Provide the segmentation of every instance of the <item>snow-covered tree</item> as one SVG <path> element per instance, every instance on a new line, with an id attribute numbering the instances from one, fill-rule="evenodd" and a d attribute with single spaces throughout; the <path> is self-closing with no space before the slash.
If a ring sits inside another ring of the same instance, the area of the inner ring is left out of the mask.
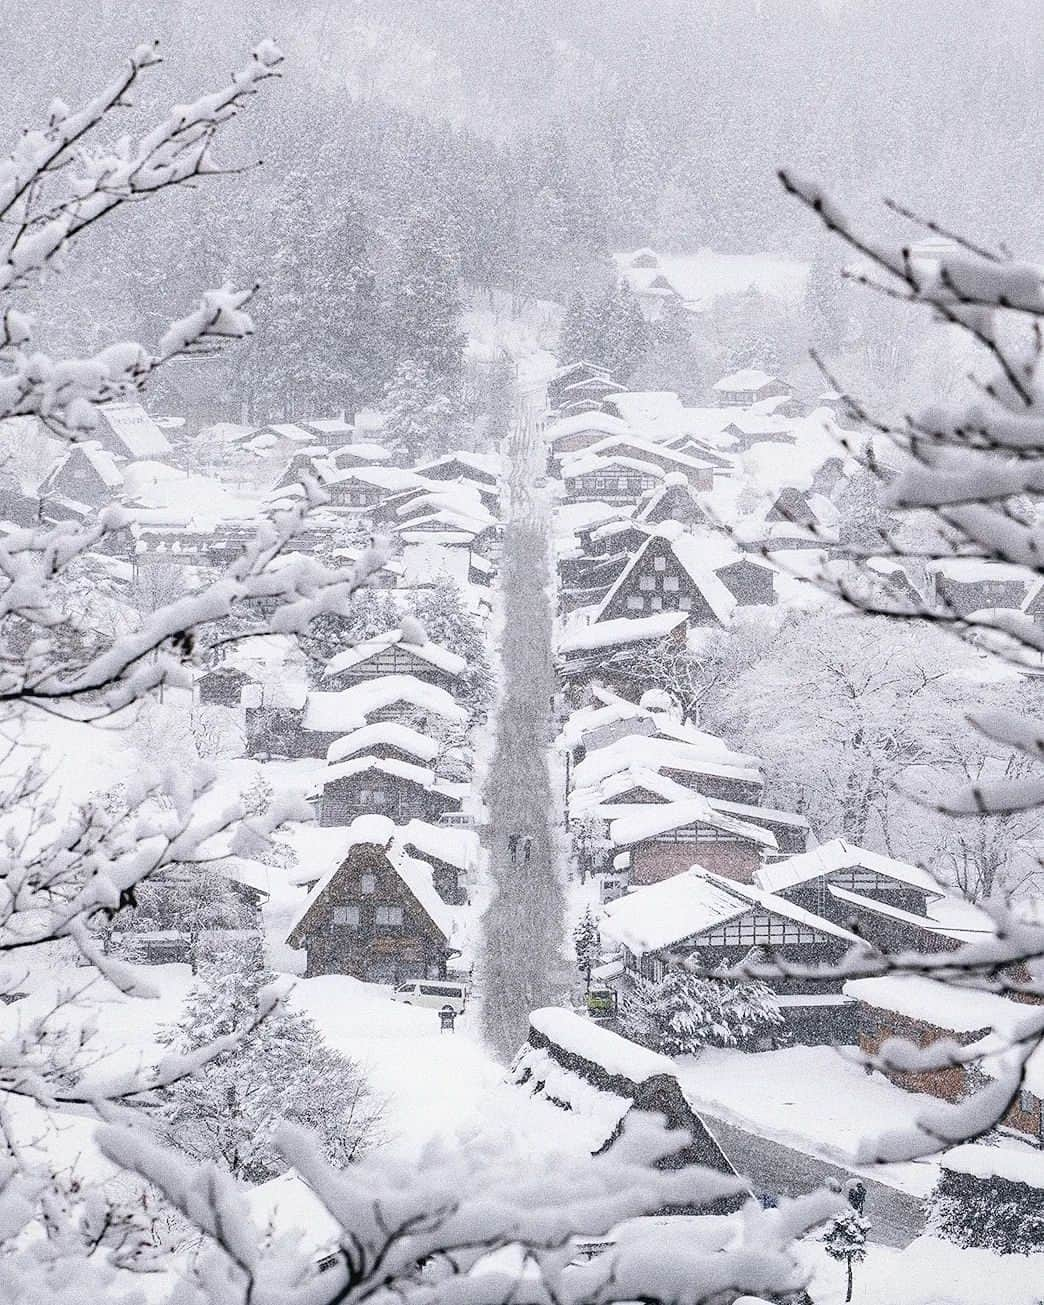
<path id="1" fill-rule="evenodd" d="M 399 363 L 388 383 L 381 404 L 386 417 L 383 435 L 390 445 L 400 450 L 409 461 L 417 461 L 436 456 L 460 444 L 459 436 L 462 419 L 460 407 L 459 379 L 437 373 L 423 364 L 408 358 Z"/>
<path id="2" fill-rule="evenodd" d="M 706 1046 L 749 1048 L 783 1022 L 775 996 L 765 983 L 706 977 L 679 965 L 670 967 L 660 981 L 639 977 L 624 998 L 621 1009 L 621 1025 L 627 1036 L 669 1056 L 693 1055 Z M 697 966 L 698 958 L 692 957 L 690 963 Z"/>
<path id="3" fill-rule="evenodd" d="M 843 1262 L 846 1267 L 846 1289 L 845 1302 L 851 1302 L 853 1293 L 853 1264 L 864 1261 L 866 1254 L 866 1238 L 870 1228 L 870 1222 L 853 1208 L 832 1217 L 821 1238 L 827 1253 L 831 1258 Z"/>
<path id="4" fill-rule="evenodd" d="M 417 593 L 411 608 L 427 638 L 467 659 L 467 666 L 459 678 L 458 696 L 460 701 L 474 714 L 480 713 L 490 705 L 494 686 L 488 651 L 488 636 L 479 618 L 467 607 L 460 585 L 448 576 L 439 576 L 431 587 Z"/>
<path id="5" fill-rule="evenodd" d="M 601 946 L 601 938 L 597 919 L 588 905 L 575 927 L 573 933 L 573 940 L 577 961 L 577 967 L 584 978 L 587 991 L 591 990 L 592 971 L 600 964 Z"/>
<path id="6" fill-rule="evenodd" d="M 277 1127 L 288 1120 L 309 1128 L 330 1163 L 342 1168 L 376 1140 L 381 1112 L 359 1066 L 325 1045 L 317 1025 L 309 1017 L 282 1004 L 226 1052 L 168 1089 L 162 1108 L 163 1132 L 173 1145 L 198 1161 L 214 1161 L 233 1175 L 258 1184 L 283 1170 L 273 1139 Z M 199 983 L 188 995 L 181 1019 L 161 1036 L 179 1054 L 191 1054 L 242 1027 L 276 977 L 262 965 L 260 938 L 224 948 L 200 967 Z"/>

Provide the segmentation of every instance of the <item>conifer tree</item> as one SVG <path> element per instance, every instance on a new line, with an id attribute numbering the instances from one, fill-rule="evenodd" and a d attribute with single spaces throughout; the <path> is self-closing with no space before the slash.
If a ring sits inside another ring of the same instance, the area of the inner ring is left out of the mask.
<path id="1" fill-rule="evenodd" d="M 831 1258 L 846 1263 L 847 1282 L 845 1301 L 851 1302 L 853 1294 L 853 1264 L 864 1260 L 866 1256 L 866 1236 L 870 1229 L 870 1222 L 853 1208 L 832 1217 L 823 1234 L 824 1247 Z"/>
<path id="2" fill-rule="evenodd" d="M 601 945 L 600 933 L 597 920 L 588 906 L 574 929 L 573 938 L 578 968 L 584 977 L 587 992 L 590 992 L 593 969 L 599 964 Z"/>
<path id="3" fill-rule="evenodd" d="M 659 982 L 640 977 L 623 1003 L 621 1018 L 626 1035 L 668 1056 L 691 1055 L 708 1045 L 724 1047 L 752 1045 L 757 1036 L 782 1023 L 775 996 L 765 984 L 755 981 L 735 982 L 704 977 L 680 967 L 671 967 Z"/>

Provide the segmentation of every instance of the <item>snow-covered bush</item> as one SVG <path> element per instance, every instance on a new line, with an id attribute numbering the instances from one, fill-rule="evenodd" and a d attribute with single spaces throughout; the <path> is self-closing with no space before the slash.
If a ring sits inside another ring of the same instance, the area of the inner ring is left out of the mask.
<path id="1" fill-rule="evenodd" d="M 706 1046 L 750 1048 L 783 1022 L 774 994 L 765 984 L 753 980 L 736 982 L 702 976 L 682 967 L 670 967 L 660 982 L 639 977 L 623 998 L 620 1021 L 626 1036 L 668 1056 L 692 1055 Z"/>
<path id="2" fill-rule="evenodd" d="M 928 1232 L 963 1246 L 985 1248 L 1004 1254 L 1040 1253 L 1044 1247 L 1044 1189 L 1039 1184 L 1044 1168 L 1040 1155 L 1020 1147 L 1018 1151 L 980 1146 L 957 1148 L 952 1156 L 944 1156 L 937 1181 L 925 1204 Z M 1030 1175 L 1036 1170 L 1037 1183 Z"/>
<path id="3" fill-rule="evenodd" d="M 849 1209 L 834 1216 L 828 1223 L 822 1235 L 823 1243 L 829 1257 L 845 1263 L 847 1281 L 845 1302 L 851 1301 L 853 1293 L 853 1265 L 865 1259 L 867 1234 L 870 1230 L 870 1222 L 854 1209 Z"/>

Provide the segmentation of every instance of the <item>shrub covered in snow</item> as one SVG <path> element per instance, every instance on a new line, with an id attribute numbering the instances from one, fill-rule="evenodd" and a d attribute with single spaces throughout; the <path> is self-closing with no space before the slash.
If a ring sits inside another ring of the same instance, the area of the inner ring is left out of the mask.
<path id="1" fill-rule="evenodd" d="M 660 982 L 639 978 L 622 1003 L 621 1025 L 629 1037 L 668 1056 L 694 1054 L 705 1046 L 732 1047 L 752 1047 L 763 1034 L 783 1023 L 774 994 L 765 984 L 752 980 L 740 982 L 704 977 L 681 968 L 670 968 Z"/>
<path id="2" fill-rule="evenodd" d="M 929 1232 L 965 1247 L 977 1247 L 1005 1254 L 1027 1254 L 1044 1251 L 1044 1188 L 1038 1180 L 1044 1177 L 1044 1158 L 1023 1148 L 1017 1151 L 979 1145 L 960 1146 L 943 1158 L 939 1177 L 925 1204 Z"/>

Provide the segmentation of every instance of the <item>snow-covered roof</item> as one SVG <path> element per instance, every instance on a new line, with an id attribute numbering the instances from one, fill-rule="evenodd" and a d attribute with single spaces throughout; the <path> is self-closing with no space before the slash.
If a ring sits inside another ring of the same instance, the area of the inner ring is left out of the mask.
<path id="1" fill-rule="evenodd" d="M 373 639 L 360 643 L 337 654 L 329 660 L 323 673 L 325 678 L 355 667 L 391 647 L 400 645 L 408 652 L 451 676 L 460 676 L 467 668 L 466 659 L 430 641 L 416 643 L 406 638 L 401 629 L 395 629 Z"/>
<path id="2" fill-rule="evenodd" d="M 324 770 L 313 775 L 310 793 L 318 793 L 328 785 L 343 779 L 373 771 L 405 780 L 427 791 L 460 800 L 470 792 L 470 785 L 436 777 L 431 769 L 393 758 L 381 758 L 371 754 L 352 757 L 330 765 Z"/>
<path id="3" fill-rule="evenodd" d="M 619 618 L 563 631 L 558 640 L 558 651 L 563 654 L 612 647 L 665 638 L 681 625 L 686 623 L 688 618 L 686 612 L 661 612 L 645 618 Z"/>
<path id="4" fill-rule="evenodd" d="M 413 846 L 424 855 L 444 861 L 469 874 L 477 866 L 480 856 L 480 838 L 475 831 L 456 827 L 436 825 L 414 818 L 404 826 L 397 828 L 395 838 L 405 847 Z"/>
<path id="5" fill-rule="evenodd" d="M 641 764 L 655 770 L 676 770 L 736 779 L 758 784 L 762 782 L 758 759 L 749 755 L 732 751 L 723 740 L 693 728 L 685 728 L 685 739 L 661 738 L 639 735 L 626 736 L 590 752 L 573 768 L 573 784 L 587 786 L 600 782 L 605 776 L 635 764 Z M 643 709 L 635 707 L 635 715 L 650 716 Z"/>
<path id="6" fill-rule="evenodd" d="M 395 467 L 364 466 L 349 469 L 338 478 L 338 483 L 353 481 L 387 491 L 390 494 L 416 488 L 429 488 L 438 490 L 439 486 L 437 482 L 430 482 L 410 471 Z"/>
<path id="7" fill-rule="evenodd" d="M 998 562 L 982 557 L 951 557 L 931 560 L 926 565 L 926 570 L 958 583 L 972 583 L 996 581 L 1015 581 L 1027 584 L 1033 579 L 1033 572 L 1016 564 Z"/>
<path id="8" fill-rule="evenodd" d="M 274 432 L 282 438 L 298 444 L 304 443 L 309 444 L 313 442 L 314 436 L 302 427 L 294 423 L 270 423 L 263 429 Z"/>
<path id="9" fill-rule="evenodd" d="M 326 418 L 310 419 L 304 423 L 310 429 L 324 433 L 339 434 L 345 434 L 354 430 L 354 426 L 342 417 Z"/>
<path id="10" fill-rule="evenodd" d="M 432 867 L 427 863 L 407 855 L 401 844 L 395 845 L 396 827 L 390 819 L 382 815 L 364 814 L 356 818 L 344 833 L 341 843 L 342 853 L 321 877 L 293 919 L 286 935 L 291 936 L 313 907 L 323 896 L 350 850 L 359 844 L 371 844 L 384 849 L 390 863 L 435 925 L 448 941 L 453 931 L 455 920 L 453 908 L 445 903 L 434 887 Z"/>
<path id="11" fill-rule="evenodd" d="M 562 480 L 568 480 L 590 474 L 605 474 L 617 468 L 627 471 L 635 471 L 662 480 L 665 474 L 663 468 L 656 464 L 620 454 L 597 455 L 585 450 L 571 457 L 562 464 Z"/>
<path id="12" fill-rule="evenodd" d="M 942 895 L 943 891 L 936 879 L 926 870 L 865 849 L 840 839 L 834 839 L 809 852 L 760 867 L 757 873 L 758 882 L 767 890 L 777 893 L 801 883 L 847 869 L 858 867 L 883 875 L 933 894 Z"/>
<path id="13" fill-rule="evenodd" d="M 906 925 L 924 932 L 965 942 L 992 936 L 994 931 L 983 922 L 981 927 L 956 928 L 943 924 L 931 917 L 910 912 L 885 901 L 854 892 L 829 883 L 829 893 L 839 902 Z"/>
<path id="14" fill-rule="evenodd" d="M 659 551 L 665 541 L 678 563 L 702 597 L 720 625 L 727 625 L 737 606 L 737 599 L 715 573 L 713 566 L 728 564 L 723 558 L 713 558 L 709 551 L 715 547 L 715 536 L 704 532 L 699 535 L 688 533 L 679 522 L 667 521 L 661 524 L 641 547 L 607 593 L 599 608 L 599 613 L 606 611 L 633 572 L 641 568 L 647 553 L 651 550 Z M 719 554 L 723 545 L 717 544 Z M 738 560 L 738 553 L 730 560 Z"/>
<path id="15" fill-rule="evenodd" d="M 141 405 L 137 403 L 112 403 L 102 405 L 96 410 L 125 454 L 132 458 L 162 458 L 171 452 L 171 447 L 166 437 Z"/>
<path id="16" fill-rule="evenodd" d="M 750 903 L 707 877 L 698 866 L 646 887 L 639 888 L 607 904 L 604 909 L 603 935 L 625 946 L 637 956 L 657 951 L 746 913 L 750 908 Z"/>
<path id="17" fill-rule="evenodd" d="M 1036 1189 L 1044 1189 L 1044 1152 L 1022 1145 L 993 1145 L 973 1143 L 959 1146 L 945 1152 L 940 1158 L 940 1164 L 945 1169 L 985 1179 L 996 1177 L 1023 1184 Z"/>
<path id="18" fill-rule="evenodd" d="M 572 474 L 573 463 L 582 458 L 597 456 L 612 457 L 624 450 L 632 449 L 637 451 L 638 460 L 643 461 L 642 455 L 654 454 L 657 458 L 670 461 L 680 469 L 699 471 L 705 470 L 709 463 L 696 457 L 669 449 L 661 444 L 631 434 L 607 436 L 577 453 L 567 453 L 562 460 L 562 477 Z"/>
<path id="19" fill-rule="evenodd" d="M 546 1007 L 530 1013 L 530 1026 L 562 1049 L 602 1067 L 608 1074 L 623 1077 L 636 1084 L 659 1075 L 675 1076 L 675 1067 L 669 1059 L 611 1032 L 563 1007 Z"/>
<path id="20" fill-rule="evenodd" d="M 391 460 L 392 454 L 384 447 L 373 442 L 362 441 L 340 446 L 332 451 L 330 457 L 336 465 L 340 460 L 352 457 L 369 463 L 387 462 Z"/>
<path id="21" fill-rule="evenodd" d="M 348 733 L 365 725 L 367 716 L 400 701 L 405 701 L 432 715 L 463 723 L 467 718 L 467 713 L 444 689 L 424 682 L 411 675 L 384 675 L 337 692 L 314 692 L 309 694 L 301 728 L 325 732 Z"/>
<path id="22" fill-rule="evenodd" d="M 72 446 L 62 464 L 76 456 L 77 449 L 107 487 L 114 490 L 123 484 L 124 477 L 113 455 L 96 442 L 89 441 Z"/>
<path id="23" fill-rule="evenodd" d="M 755 391 L 769 384 L 778 383 L 780 379 L 760 369 L 752 368 L 745 368 L 726 375 L 713 384 L 713 390 L 720 392 L 747 391 Z"/>
<path id="24" fill-rule="evenodd" d="M 685 801 L 693 796 L 693 790 L 655 771 L 639 766 L 633 766 L 606 777 L 598 784 L 589 788 L 573 787 L 568 800 L 569 815 L 575 817 L 594 812 L 596 808 L 615 803 L 617 799 L 632 789 L 639 788 L 655 794 L 665 803 Z M 624 815 L 622 811 L 616 810 L 611 813 L 619 816 Z"/>
<path id="25" fill-rule="evenodd" d="M 870 1006 L 929 1024 L 944 1031 L 968 1033 L 991 1029 L 1009 1035 L 1021 1021 L 1032 1018 L 1037 1008 L 1014 1002 L 994 993 L 964 988 L 918 975 L 890 975 L 881 977 L 850 980 L 844 984 L 844 993 Z"/>
<path id="26" fill-rule="evenodd" d="M 608 835 L 615 846 L 626 846 L 657 837 L 665 833 L 696 823 L 705 824 L 770 848 L 777 847 L 776 838 L 769 830 L 746 822 L 714 809 L 706 798 L 699 794 L 693 794 L 683 800 L 645 805 L 643 810 L 613 821 Z"/>
<path id="27" fill-rule="evenodd" d="M 432 762 L 439 756 L 440 743 L 411 728 L 393 721 L 385 721 L 364 726 L 334 741 L 327 750 L 327 760 L 332 764 L 367 752 L 372 748 L 383 745 L 405 752 L 421 761 Z"/>
<path id="28" fill-rule="evenodd" d="M 493 454 L 465 451 L 454 451 L 441 456 L 433 460 L 418 464 L 415 469 L 420 476 L 434 469 L 458 463 L 495 479 L 500 475 L 500 458 Z"/>
<path id="29" fill-rule="evenodd" d="M 632 434 L 632 429 L 626 421 L 606 413 L 595 412 L 577 414 L 559 419 L 549 424 L 544 431 L 544 441 L 553 444 L 559 440 L 573 435 L 590 431 L 602 432 L 607 435 Z"/>
<path id="30" fill-rule="evenodd" d="M 604 908 L 605 922 L 603 932 L 638 955 L 663 949 L 757 908 L 793 921 L 815 932 L 831 936 L 850 945 L 860 941 L 852 933 L 777 896 L 693 866 L 688 870 L 652 885 L 640 888 L 610 903 Z"/>

